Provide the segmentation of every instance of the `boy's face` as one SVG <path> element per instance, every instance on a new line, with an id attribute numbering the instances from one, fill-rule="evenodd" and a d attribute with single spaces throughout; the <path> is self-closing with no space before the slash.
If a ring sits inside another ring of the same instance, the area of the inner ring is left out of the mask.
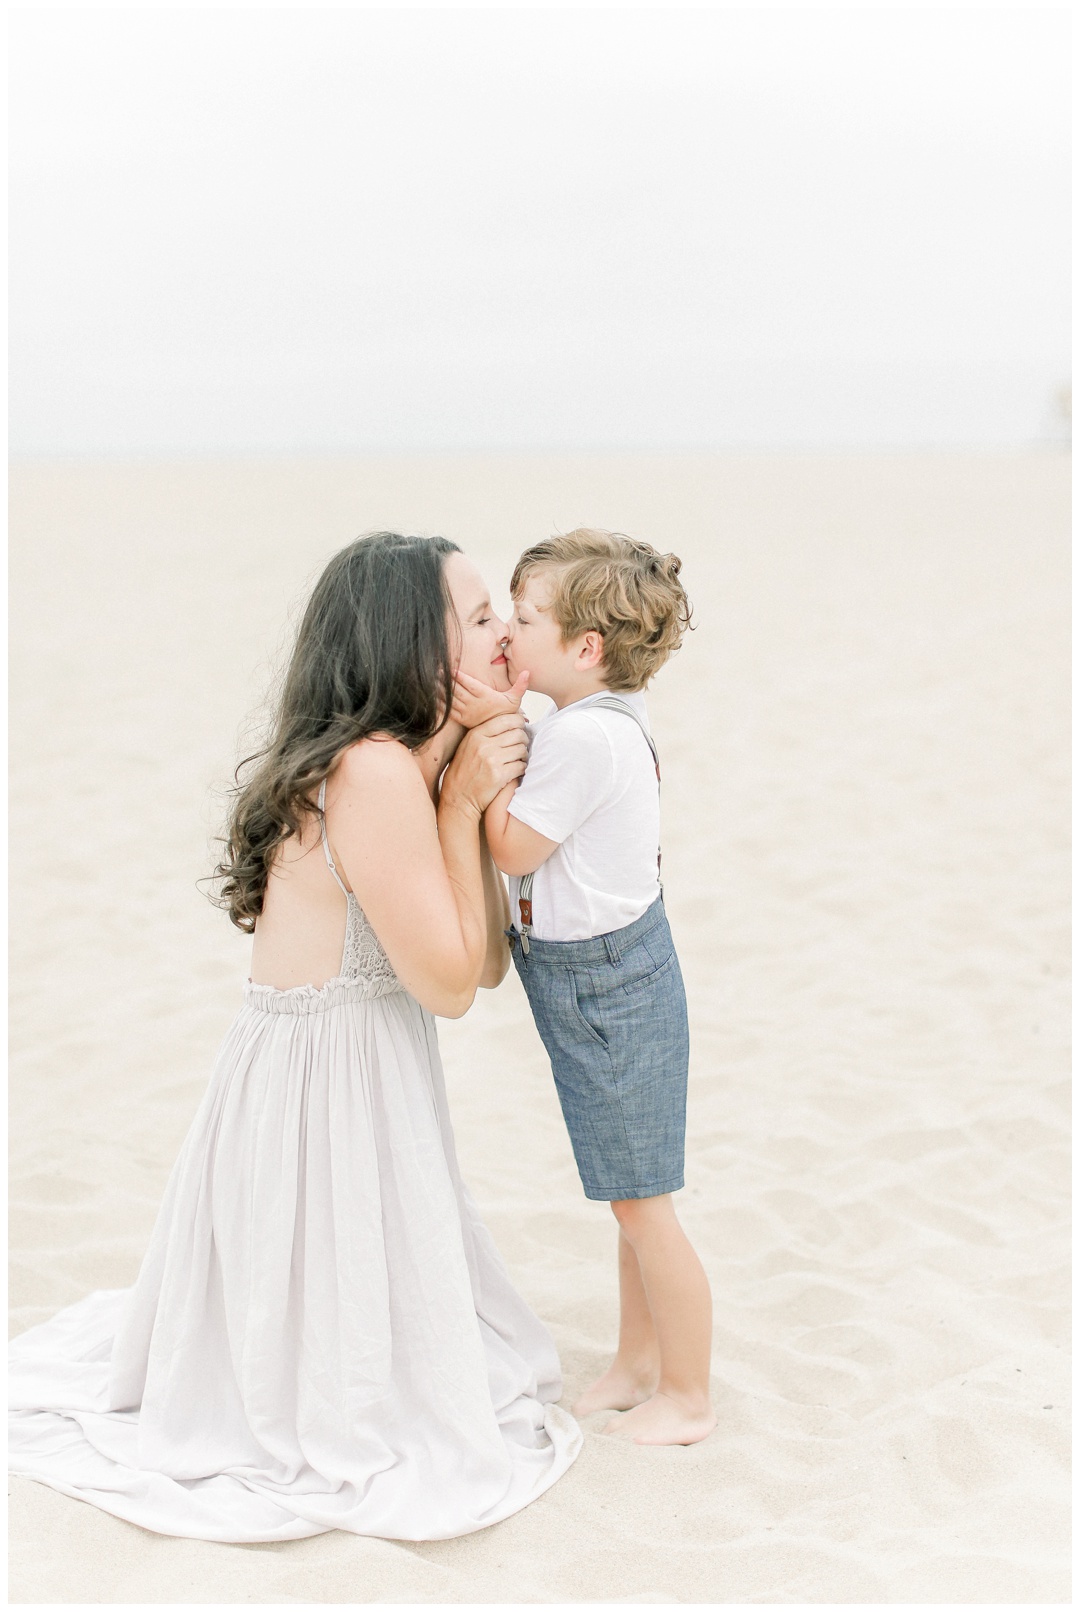
<path id="1" fill-rule="evenodd" d="M 551 585 L 550 575 L 540 571 L 528 575 L 514 604 L 510 621 L 507 651 L 509 677 L 512 682 L 525 670 L 530 672 L 529 688 L 552 698 L 559 705 L 579 695 L 582 672 L 583 647 L 586 641 L 600 636 L 590 633 L 569 641 L 564 640 L 561 628 L 550 613 Z"/>

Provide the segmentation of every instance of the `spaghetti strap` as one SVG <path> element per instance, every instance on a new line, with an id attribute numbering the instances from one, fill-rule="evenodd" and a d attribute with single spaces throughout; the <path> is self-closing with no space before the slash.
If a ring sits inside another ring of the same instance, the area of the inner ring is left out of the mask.
<path id="1" fill-rule="evenodd" d="M 320 818 L 321 838 L 327 865 L 335 881 L 347 898 L 351 893 L 342 881 L 333 859 L 327 836 L 325 822 L 325 806 L 326 780 L 324 779 L 320 787 L 318 798 L 318 806 Z"/>

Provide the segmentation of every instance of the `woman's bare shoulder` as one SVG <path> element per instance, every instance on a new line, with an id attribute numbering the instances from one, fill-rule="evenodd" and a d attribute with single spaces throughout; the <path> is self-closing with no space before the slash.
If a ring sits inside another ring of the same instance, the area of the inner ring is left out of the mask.
<path id="1" fill-rule="evenodd" d="M 373 735 L 357 742 L 343 751 L 330 777 L 331 789 L 342 799 L 359 792 L 369 794 L 373 787 L 398 792 L 427 794 L 418 766 L 410 751 L 402 742 L 387 735 Z"/>

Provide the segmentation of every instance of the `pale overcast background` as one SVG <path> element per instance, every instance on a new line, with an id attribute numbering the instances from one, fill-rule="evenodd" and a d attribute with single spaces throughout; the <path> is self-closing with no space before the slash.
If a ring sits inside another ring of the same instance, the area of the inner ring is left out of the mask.
<path id="1" fill-rule="evenodd" d="M 1031 443 L 1059 432 L 1056 396 L 1068 380 L 1068 10 L 973 7 L 963 9 L 465 10 L 22 10 L 13 15 L 12 437 L 18 455 L 100 455 L 496 447 L 574 448 Z"/>

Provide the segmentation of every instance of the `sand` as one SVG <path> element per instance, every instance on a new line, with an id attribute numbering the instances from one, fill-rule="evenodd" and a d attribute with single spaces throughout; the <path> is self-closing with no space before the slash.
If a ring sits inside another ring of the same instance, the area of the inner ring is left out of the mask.
<path id="1" fill-rule="evenodd" d="M 308 584 L 332 549 L 379 524 L 450 534 L 481 563 L 502 603 L 511 563 L 524 543 L 582 521 L 619 527 L 681 552 L 699 629 L 656 683 L 650 703 L 664 765 L 664 861 L 668 908 L 688 987 L 693 1041 L 687 1185 L 678 1202 L 714 1283 L 716 1435 L 693 1449 L 643 1449 L 589 1433 L 582 1458 L 552 1492 L 511 1520 L 463 1540 L 407 1545 L 340 1534 L 265 1547 L 159 1538 L 28 1481 L 13 1482 L 12 1595 L 15 1602 L 334 1603 L 583 1602 L 1056 1602 L 1067 1598 L 1066 592 L 1068 459 L 1038 452 L 986 455 L 512 457 L 21 468 L 14 476 L 13 1331 L 100 1287 L 132 1282 L 171 1163 L 239 998 L 249 945 L 200 894 L 225 781 Z M 614 1227 L 608 1210 L 583 1200 L 541 1049 L 514 975 L 440 1032 L 463 1168 L 518 1283 L 555 1333 L 571 1397 L 608 1356 L 615 1337 Z"/>

